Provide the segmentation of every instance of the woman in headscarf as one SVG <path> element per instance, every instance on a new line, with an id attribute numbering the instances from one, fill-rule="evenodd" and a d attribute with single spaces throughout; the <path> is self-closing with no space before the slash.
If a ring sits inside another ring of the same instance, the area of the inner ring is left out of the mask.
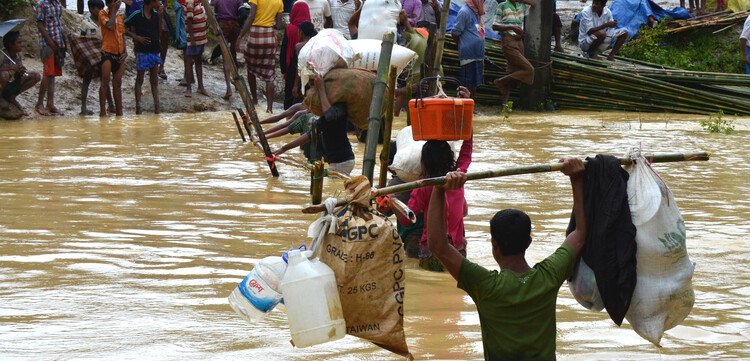
<path id="1" fill-rule="evenodd" d="M 299 29 L 300 24 L 305 21 L 311 21 L 309 7 L 304 1 L 296 1 L 293 6 L 290 15 L 290 22 L 286 29 L 281 47 L 280 62 L 281 70 L 285 77 L 284 104 L 284 109 L 287 109 L 294 104 L 301 102 L 302 98 L 295 97 L 292 92 L 297 76 L 297 67 L 298 58 L 295 47 L 300 40 Z"/>

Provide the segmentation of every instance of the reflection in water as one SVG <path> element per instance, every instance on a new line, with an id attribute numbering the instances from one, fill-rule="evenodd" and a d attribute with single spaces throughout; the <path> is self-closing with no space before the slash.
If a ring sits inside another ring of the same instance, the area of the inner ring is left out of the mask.
<path id="1" fill-rule="evenodd" d="M 42 119 L 0 123 L 0 348 L 4 357 L 45 358 L 199 358 L 267 360 L 389 360 L 397 357 L 350 336 L 342 340 L 301 350 L 291 348 L 285 314 L 275 311 L 253 326 L 234 315 L 225 298 L 258 260 L 305 242 L 307 227 L 316 217 L 298 212 L 308 201 L 309 176 L 300 169 L 280 163 L 281 177 L 273 180 L 255 148 L 239 141 L 232 119 L 225 113 L 152 117 Z M 629 326 L 615 327 L 605 313 L 593 313 L 578 305 L 563 285 L 558 302 L 558 358 L 565 359 L 689 359 L 748 358 L 750 276 L 748 236 L 750 232 L 749 163 L 746 120 L 735 121 L 739 134 L 732 136 L 707 135 L 698 125 L 698 118 L 650 115 L 648 121 L 630 114 L 514 114 L 508 122 L 486 117 L 475 119 L 474 171 L 551 162 L 565 156 L 624 153 L 628 146 L 642 146 L 645 151 L 667 152 L 709 150 L 715 153 L 708 163 L 661 164 L 654 166 L 672 187 L 687 224 L 689 255 L 697 265 L 694 280 L 697 304 L 685 323 L 667 332 L 660 349 L 637 336 Z M 572 205 L 568 180 L 558 173 L 518 176 L 473 182 L 466 187 L 470 213 L 466 220 L 469 257 L 488 267 L 496 267 L 490 251 L 488 220 L 497 210 L 508 207 L 521 208 L 532 216 L 534 241 L 528 255 L 536 263 L 560 245 Z M 419 359 L 481 359 L 481 333 L 474 305 L 449 276 L 418 270 L 414 263 L 407 263 L 406 330 L 410 350 Z M 332 197 L 341 187 L 341 181 L 326 181 L 325 194 Z M 354 148 L 361 168 L 362 144 Z M 301 152 L 289 156 L 302 161 Z"/>

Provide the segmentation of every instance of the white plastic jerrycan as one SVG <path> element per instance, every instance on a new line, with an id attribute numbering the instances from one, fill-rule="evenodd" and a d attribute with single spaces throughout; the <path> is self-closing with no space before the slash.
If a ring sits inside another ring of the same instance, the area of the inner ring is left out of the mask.
<path id="1" fill-rule="evenodd" d="M 283 295 L 292 338 L 296 347 L 302 348 L 344 338 L 346 331 L 342 308 L 333 271 L 326 265 L 315 258 L 311 261 L 298 250 L 290 250 L 288 254 L 288 266 L 281 284 L 281 290 Z"/>
<path id="2" fill-rule="evenodd" d="M 280 257 L 272 256 L 262 259 L 253 269 L 248 275 L 233 291 L 228 298 L 229 304 L 235 312 L 248 322 L 253 324 L 262 318 L 276 306 L 282 300 L 282 296 L 279 291 L 279 285 L 283 277 L 287 267 L 286 262 Z"/>

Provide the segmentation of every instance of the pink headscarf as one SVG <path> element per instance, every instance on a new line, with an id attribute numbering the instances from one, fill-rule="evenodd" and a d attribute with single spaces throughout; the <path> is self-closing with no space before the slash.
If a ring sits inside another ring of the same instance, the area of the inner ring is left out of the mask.
<path id="1" fill-rule="evenodd" d="M 305 21 L 311 21 L 310 11 L 308 4 L 303 1 L 296 1 L 293 6 L 290 15 L 290 24 L 286 27 L 287 43 L 286 62 L 288 65 L 295 51 L 295 47 L 299 40 L 299 25 Z"/>
<path id="2" fill-rule="evenodd" d="M 479 28 L 479 33 L 482 38 L 484 38 L 485 32 L 483 18 L 482 18 L 485 13 L 484 4 L 485 0 L 466 0 L 465 2 L 468 7 L 473 10 L 476 15 L 478 19 Z"/>

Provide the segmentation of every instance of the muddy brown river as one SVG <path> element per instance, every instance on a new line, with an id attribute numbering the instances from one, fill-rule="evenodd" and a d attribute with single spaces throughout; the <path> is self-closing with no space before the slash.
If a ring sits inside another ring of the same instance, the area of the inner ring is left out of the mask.
<path id="1" fill-rule="evenodd" d="M 114 118 L 64 118 L 0 122 L 0 359 L 398 360 L 396 356 L 353 337 L 304 349 L 292 348 L 285 314 L 278 310 L 251 326 L 230 309 L 226 297 L 260 259 L 306 242 L 307 226 L 317 217 L 299 212 L 308 202 L 309 176 L 300 168 L 279 163 L 281 178 L 273 179 L 259 153 L 251 144 L 242 143 L 227 112 Z M 552 162 L 564 156 L 583 156 L 601 153 L 623 155 L 629 146 L 640 146 L 647 152 L 713 151 L 711 161 L 653 165 L 672 189 L 686 223 L 689 257 L 697 264 L 693 282 L 696 298 L 692 312 L 680 326 L 666 332 L 660 348 L 639 337 L 626 322 L 618 328 L 604 312 L 596 313 L 579 306 L 564 284 L 559 293 L 557 312 L 557 355 L 560 360 L 705 360 L 750 358 L 750 181 L 749 119 L 735 119 L 736 135 L 707 134 L 698 124 L 703 117 L 609 113 L 512 114 L 509 120 L 487 117 L 476 118 L 473 171 Z M 470 212 L 465 220 L 469 258 L 487 267 L 498 268 L 491 256 L 488 219 L 499 209 L 513 207 L 527 211 L 533 220 L 533 243 L 526 256 L 533 262 L 543 259 L 562 242 L 572 203 L 569 181 L 560 172 L 475 181 L 465 187 Z M 405 329 L 410 350 L 417 359 L 450 360 L 482 360 L 481 332 L 475 306 L 448 275 L 421 271 L 413 260 L 406 265 Z M 326 180 L 324 196 L 336 195 L 342 184 L 337 180 Z M 357 144 L 355 173 L 361 173 L 363 144 Z M 302 160 L 302 153 L 294 150 L 288 158 Z M 271 142 L 276 146 L 293 138 L 289 136 Z M 405 126 L 401 117 L 395 128 Z"/>

